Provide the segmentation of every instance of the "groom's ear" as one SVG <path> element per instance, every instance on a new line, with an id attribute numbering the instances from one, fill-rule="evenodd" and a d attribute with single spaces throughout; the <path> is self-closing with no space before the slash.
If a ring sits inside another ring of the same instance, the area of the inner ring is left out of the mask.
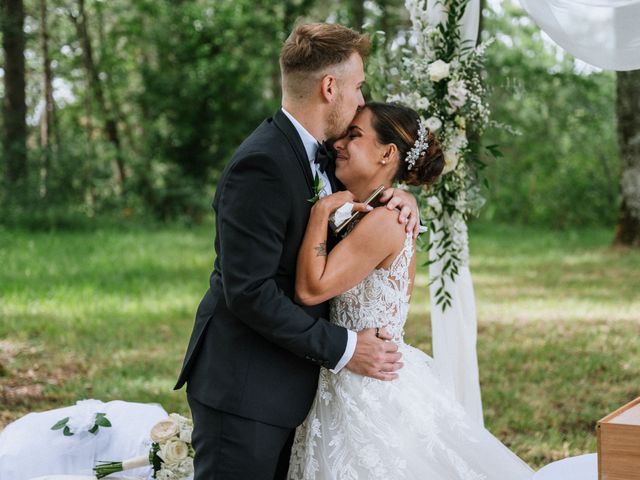
<path id="1" fill-rule="evenodd" d="M 321 81 L 321 94 L 324 100 L 330 103 L 336 95 L 337 91 L 336 82 L 336 78 L 332 75 L 327 74 L 323 77 Z"/>

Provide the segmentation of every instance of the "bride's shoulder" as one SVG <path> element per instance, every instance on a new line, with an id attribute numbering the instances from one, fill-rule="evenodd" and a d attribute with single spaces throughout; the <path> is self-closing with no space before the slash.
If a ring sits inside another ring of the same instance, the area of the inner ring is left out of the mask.
<path id="1" fill-rule="evenodd" d="M 396 209 L 391 210 L 384 206 L 380 206 L 375 208 L 364 216 L 357 226 L 355 230 L 360 229 L 362 234 L 387 242 L 391 247 L 395 247 L 403 245 L 406 238 L 405 226 L 398 221 L 400 211 Z"/>

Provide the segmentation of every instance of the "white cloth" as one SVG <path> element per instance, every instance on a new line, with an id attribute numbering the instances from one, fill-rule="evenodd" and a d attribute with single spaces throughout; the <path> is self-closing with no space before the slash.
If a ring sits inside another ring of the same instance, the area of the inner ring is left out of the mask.
<path id="1" fill-rule="evenodd" d="M 309 160 L 312 171 L 314 175 L 318 174 L 324 183 L 324 187 L 323 192 L 319 196 L 322 197 L 333 193 L 329 179 L 326 172 L 321 172 L 318 165 L 315 162 L 315 157 L 318 147 L 319 142 L 295 119 L 296 118 L 282 107 L 282 111 L 292 123 L 299 135 L 302 141 Z M 357 333 L 348 329 L 348 336 L 345 351 L 332 372 L 336 373 L 343 369 L 352 358 L 357 344 Z"/>
<path id="2" fill-rule="evenodd" d="M 447 290 L 452 296 L 452 305 L 443 312 L 441 307 L 436 304 L 437 298 L 435 294 L 437 287 L 434 283 L 430 288 L 433 354 L 434 358 L 434 368 L 441 380 L 453 394 L 455 398 L 465 409 L 468 415 L 481 425 L 484 425 L 480 388 L 476 348 L 477 332 L 477 324 L 474 293 L 469 267 L 463 266 L 453 282 L 447 279 Z M 480 0 L 469 0 L 461 22 L 461 39 L 468 45 L 475 45 L 477 40 L 480 14 Z M 433 27 L 446 19 L 443 3 L 432 0 L 427 1 L 427 17 Z M 443 261 L 430 263 L 429 274 L 431 279 L 436 278 L 442 270 Z M 435 257 L 435 252 L 431 251 L 428 256 L 432 261 Z"/>
<path id="3" fill-rule="evenodd" d="M 35 413 L 30 413 L 10 424 L 0 433 L 0 480 L 26 480 L 45 475 L 92 475 L 92 469 L 97 461 L 120 461 L 148 453 L 150 446 L 149 434 L 152 427 L 159 421 L 167 418 L 167 412 L 159 405 L 112 401 L 101 405 L 99 411 L 105 413 L 112 426 L 108 428 L 101 427 L 96 435 L 87 432 L 65 437 L 60 430 L 52 431 L 51 427 L 60 420 L 66 417 L 71 417 L 80 410 L 75 406 Z M 150 467 L 128 471 L 122 476 L 143 476 L 147 478 L 151 471 Z"/>
<path id="4" fill-rule="evenodd" d="M 481 425 L 484 424 L 479 378 L 476 344 L 477 336 L 477 323 L 474 292 L 470 271 L 467 265 L 468 251 L 464 251 L 458 273 L 453 282 L 449 278 L 445 278 L 445 287 L 452 297 L 451 305 L 443 311 L 442 306 L 438 305 L 436 292 L 441 282 L 435 282 L 430 285 L 432 335 L 434 366 L 441 380 L 453 394 L 456 399 L 465 409 L 468 415 Z M 440 276 L 445 259 L 436 261 L 437 253 L 433 247 L 429 252 L 429 278 L 434 279 Z M 468 234 L 463 223 L 457 233 L 459 242 L 468 243 Z M 437 242 L 441 234 L 432 232 L 432 243 Z M 436 219 L 434 232 L 438 232 L 441 226 Z"/>
<path id="5" fill-rule="evenodd" d="M 519 0 L 522 6 L 543 31 L 560 46 L 571 54 L 589 64 L 605 69 L 622 71 L 640 69 L 640 0 Z"/>
<path id="6" fill-rule="evenodd" d="M 478 34 L 480 14 L 480 0 L 469 0 L 461 21 L 461 40 L 464 42 L 471 42 L 472 46 L 476 44 Z M 443 2 L 439 2 L 434 0 L 428 0 L 427 7 L 427 15 L 430 25 L 434 26 L 446 19 L 446 15 Z"/>
<path id="7" fill-rule="evenodd" d="M 534 476 L 534 480 L 598 480 L 598 470 L 597 453 L 567 458 L 547 465 L 538 471 Z"/>
<path id="8" fill-rule="evenodd" d="M 409 267 L 413 253 L 413 238 L 409 233 L 401 252 L 388 269 L 375 269 L 360 283 L 331 301 L 331 322 L 356 330 L 373 327 L 386 327 L 403 354 L 404 367 L 399 371 L 399 380 L 382 381 L 358 375 L 346 369 L 334 375 L 321 368 L 318 390 L 309 414 L 302 426 L 297 429 L 291 456 L 289 480 L 389 479 L 400 480 L 432 479 L 447 480 L 530 480 L 534 473 L 528 466 L 480 425 L 469 417 L 434 373 L 430 356 L 403 342 L 403 329 L 409 309 Z"/>
<path id="9" fill-rule="evenodd" d="M 435 305 L 436 291 L 438 283 L 430 285 L 431 299 L 432 344 L 435 368 L 441 380 L 453 394 L 458 402 L 463 405 L 470 417 L 480 424 L 484 425 L 476 347 L 477 331 L 474 292 L 470 271 L 467 266 L 461 266 L 454 282 L 447 279 L 445 283 L 447 291 L 452 295 L 452 303 L 444 312 L 440 305 Z M 442 261 L 430 265 L 430 279 L 442 270 Z"/>

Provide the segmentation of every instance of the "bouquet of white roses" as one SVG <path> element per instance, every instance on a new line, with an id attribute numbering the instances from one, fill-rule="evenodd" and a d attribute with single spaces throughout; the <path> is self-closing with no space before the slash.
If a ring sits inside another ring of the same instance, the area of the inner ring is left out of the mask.
<path id="1" fill-rule="evenodd" d="M 191 420 L 180 415 L 172 413 L 167 420 L 160 421 L 152 429 L 150 433 L 152 444 L 148 455 L 133 458 L 119 462 L 101 462 L 93 468 L 98 480 L 111 474 L 149 465 L 153 466 L 153 478 L 159 480 L 184 480 L 193 474 L 193 462 L 194 450 L 191 445 L 191 437 L 193 425 Z"/>

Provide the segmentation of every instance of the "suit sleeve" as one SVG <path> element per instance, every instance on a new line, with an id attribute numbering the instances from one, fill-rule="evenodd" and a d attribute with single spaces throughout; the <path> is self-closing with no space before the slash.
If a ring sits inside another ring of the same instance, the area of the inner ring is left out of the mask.
<path id="1" fill-rule="evenodd" d="M 224 180 L 218 206 L 218 232 L 222 254 L 220 260 L 225 300 L 230 311 L 249 327 L 268 340 L 316 364 L 331 368 L 335 367 L 345 352 L 347 344 L 347 330 L 321 318 L 317 319 L 312 317 L 290 299 L 276 284 L 275 279 L 281 256 L 291 208 L 290 190 L 277 162 L 265 154 L 254 154 L 240 159 L 233 165 Z"/>

